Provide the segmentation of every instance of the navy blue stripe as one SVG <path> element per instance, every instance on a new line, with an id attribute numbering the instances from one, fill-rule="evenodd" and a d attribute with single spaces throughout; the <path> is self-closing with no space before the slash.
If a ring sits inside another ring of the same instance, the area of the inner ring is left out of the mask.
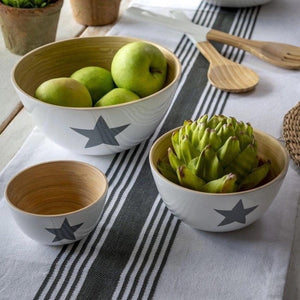
<path id="1" fill-rule="evenodd" d="M 121 298 L 123 295 L 125 291 L 127 285 L 130 278 L 131 273 L 133 272 L 134 268 L 138 261 L 141 255 L 141 253 L 145 245 L 147 239 L 151 229 L 150 223 L 152 225 L 157 217 L 158 213 L 162 206 L 163 205 L 161 201 L 160 202 L 158 206 L 157 204 L 157 206 L 147 229 L 145 232 L 145 233 L 141 242 L 141 244 L 130 267 L 126 276 L 122 287 L 118 296 L 118 298 Z M 151 243 L 153 242 L 152 240 Z"/>
<path id="2" fill-rule="evenodd" d="M 176 236 L 181 222 L 178 219 L 175 226 L 175 227 L 172 233 L 172 235 L 170 239 L 169 244 L 162 260 L 162 262 L 156 275 L 153 281 L 153 284 L 149 295 L 149 299 L 152 299 L 158 282 L 163 269 L 167 261 L 168 256 L 170 252 Z"/>

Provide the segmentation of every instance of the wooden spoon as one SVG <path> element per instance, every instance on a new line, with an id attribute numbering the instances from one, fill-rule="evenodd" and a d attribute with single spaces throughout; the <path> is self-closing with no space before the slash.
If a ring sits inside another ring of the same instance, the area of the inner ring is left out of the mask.
<path id="1" fill-rule="evenodd" d="M 209 80 L 213 86 L 227 92 L 238 93 L 247 92 L 253 89 L 259 83 L 259 78 L 257 74 L 252 70 L 248 68 L 230 60 L 221 55 L 215 48 L 212 44 L 205 39 L 201 40 L 201 36 L 199 35 L 195 36 L 195 35 L 191 33 L 187 35 L 200 51 L 210 64 L 207 75 Z M 186 15 L 182 12 L 178 10 L 175 10 L 170 13 L 178 20 L 185 21 L 189 21 Z"/>
<path id="2" fill-rule="evenodd" d="M 208 71 L 208 78 L 212 85 L 222 90 L 227 92 L 238 93 L 247 92 L 253 89 L 257 85 L 259 81 L 259 77 L 255 72 L 248 68 L 232 61 L 228 59 L 223 56 L 215 49 L 211 43 L 205 41 L 196 43 L 197 47 L 210 63 Z"/>

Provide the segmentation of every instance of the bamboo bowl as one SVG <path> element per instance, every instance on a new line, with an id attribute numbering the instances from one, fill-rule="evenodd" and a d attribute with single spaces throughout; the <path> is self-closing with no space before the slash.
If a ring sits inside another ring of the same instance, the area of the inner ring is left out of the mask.
<path id="1" fill-rule="evenodd" d="M 59 245 L 71 243 L 79 240 L 85 237 L 94 229 L 98 222 L 103 209 L 106 197 L 108 186 L 107 180 L 104 174 L 96 168 L 86 163 L 74 161 L 55 161 L 39 164 L 31 167 L 24 170 L 11 179 L 7 186 L 5 194 L 14 219 L 24 233 L 31 238 L 41 243 L 51 245 Z"/>
<path id="2" fill-rule="evenodd" d="M 288 170 L 288 153 L 278 140 L 264 132 L 254 129 L 254 135 L 257 141 L 258 147 L 258 155 L 263 159 L 269 159 L 271 162 L 271 169 L 266 179 L 263 184 L 255 188 L 244 191 L 232 193 L 205 193 L 185 188 L 172 182 L 167 179 L 157 170 L 157 161 L 167 159 L 167 150 L 171 145 L 171 135 L 175 129 L 166 133 L 157 140 L 153 145 L 150 151 L 149 158 L 151 170 L 158 190 L 164 202 L 171 212 L 184 222 L 194 228 L 206 231 L 219 232 L 231 231 L 243 228 L 253 223 L 263 215 L 275 198 L 280 188 Z"/>
<path id="3" fill-rule="evenodd" d="M 128 43 L 141 40 L 129 37 L 111 36 L 97 37 L 76 38 L 52 43 L 34 50 L 22 57 L 15 67 L 12 73 L 12 82 L 20 99 L 38 127 L 51 139 L 58 144 L 76 153 L 91 155 L 104 155 L 116 153 L 130 148 L 138 144 L 150 136 L 161 121 L 169 107 L 178 84 L 181 71 L 181 66 L 176 56 L 166 48 L 155 44 L 163 53 L 167 59 L 168 69 L 167 79 L 163 88 L 159 91 L 147 97 L 142 98 L 136 101 L 105 107 L 87 107 L 83 108 L 65 107 L 46 103 L 34 98 L 34 92 L 41 83 L 52 78 L 61 77 L 69 77 L 74 71 L 87 66 L 100 66 L 110 70 L 112 60 L 116 52 L 123 46 Z"/>

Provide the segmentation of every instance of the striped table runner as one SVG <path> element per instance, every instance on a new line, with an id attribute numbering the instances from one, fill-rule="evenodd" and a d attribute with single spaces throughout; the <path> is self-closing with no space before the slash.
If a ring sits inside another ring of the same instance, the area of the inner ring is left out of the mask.
<path id="1" fill-rule="evenodd" d="M 152 297 L 178 229 L 180 222 L 167 210 L 158 194 L 152 178 L 148 161 L 148 154 L 153 141 L 159 136 L 170 129 L 182 124 L 185 119 L 195 119 L 204 114 L 222 114 L 229 93 L 221 92 L 207 83 L 206 75 L 208 67 L 208 63 L 187 37 L 183 36 L 180 40 L 174 52 L 180 60 L 183 70 L 181 81 L 172 106 L 168 114 L 160 126 L 148 140 L 133 149 L 116 155 L 106 171 L 110 186 L 108 198 L 103 216 L 97 229 L 83 242 L 63 247 L 59 253 L 34 299 L 47 299 L 54 297 L 65 299 L 75 296 L 79 299 L 94 299 L 97 294 L 99 299 L 120 299 L 145 298 Z M 201 2 L 195 12 L 192 20 L 196 23 L 245 37 L 250 38 L 260 7 L 241 9 L 228 9 L 218 8 Z M 226 46 L 221 52 L 227 57 L 240 63 L 243 58 L 243 52 Z"/>
<path id="2" fill-rule="evenodd" d="M 163 121 L 150 138 L 134 148 L 112 156 L 100 158 L 79 156 L 72 154 L 49 141 L 36 129 L 14 161 L 10 164 L 11 169 L 18 169 L 39 160 L 63 159 L 65 156 L 71 159 L 84 160 L 101 168 L 105 173 L 109 182 L 109 191 L 104 213 L 96 229 L 85 239 L 79 242 L 61 247 L 44 248 L 46 261 L 39 250 L 38 267 L 31 263 L 33 272 L 27 274 L 33 278 L 24 281 L 23 292 L 26 284 L 31 283 L 23 299 L 189 299 L 202 299 L 196 295 L 205 295 L 207 286 L 201 284 L 191 271 L 190 278 L 190 289 L 196 291 L 186 298 L 179 292 L 180 278 L 166 272 L 168 264 L 177 262 L 169 257 L 178 238 L 179 229 L 185 230 L 188 234 L 199 236 L 199 242 L 209 242 L 209 235 L 204 232 L 201 239 L 199 233 L 188 227 L 175 217 L 164 205 L 156 189 L 151 173 L 148 161 L 148 156 L 152 143 L 165 132 L 180 125 L 187 119 L 195 119 L 204 114 L 223 114 L 230 94 L 218 90 L 208 83 L 207 78 L 208 63 L 186 36 L 162 29 L 157 33 L 157 40 L 176 54 L 182 65 L 182 76 L 171 106 Z M 241 8 L 219 8 L 198 0 L 195 7 L 187 11 L 193 22 L 251 39 L 261 7 Z M 136 36 L 146 39 L 153 39 L 153 28 L 149 25 L 139 25 L 125 15 L 109 34 L 133 35 L 135 31 L 126 31 L 127 26 L 132 29 L 137 26 Z M 246 295 L 238 292 L 231 294 L 220 294 L 220 299 L 265 299 L 266 293 L 261 285 L 257 291 L 253 286 L 253 293 Z M 244 52 L 228 46 L 215 44 L 216 48 L 225 56 L 238 62 L 243 62 Z M 222 283 L 220 290 L 234 290 L 235 285 L 227 287 L 227 270 L 216 265 L 210 269 L 217 273 L 212 278 L 220 276 Z M 17 289 L 9 291 L 12 297 L 5 293 L 5 299 L 15 299 L 24 293 Z M 1 190 L 11 174 L 7 168 L 0 181 Z M 226 245 L 224 255 L 236 254 L 234 250 L 226 248 L 231 246 Z M 207 289 L 208 293 L 214 289 L 218 290 L 211 281 Z M 165 284 L 168 275 L 176 281 Z M 197 271 L 203 273 L 211 271 L 208 267 Z M 282 294 L 284 283 L 280 284 L 278 294 Z M 217 240 L 221 237 L 212 233 L 211 237 Z M 248 266 L 246 275 L 254 271 Z M 194 260 L 187 253 L 186 260 Z M 31 147 L 36 147 L 34 153 L 30 152 Z M 240 287 L 245 288 L 248 284 L 244 282 Z M 206 299 L 216 299 L 208 294 Z M 289 250 L 285 249 L 286 261 Z M 242 241 L 243 232 L 239 235 Z M 250 233 L 245 229 L 244 234 Z M 29 248 L 34 250 L 37 246 Z"/>

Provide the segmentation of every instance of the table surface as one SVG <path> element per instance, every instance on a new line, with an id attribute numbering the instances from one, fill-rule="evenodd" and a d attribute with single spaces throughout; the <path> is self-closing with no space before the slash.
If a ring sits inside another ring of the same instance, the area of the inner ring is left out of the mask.
<path id="1" fill-rule="evenodd" d="M 8 163 L 20 148 L 34 127 L 33 122 L 28 114 L 24 109 L 11 85 L 10 78 L 11 69 L 20 57 L 9 52 L 5 47 L 2 39 L 0 36 L 0 59 L 1 63 L 0 76 L 0 101 L 1 105 L 0 116 L 0 171 L 3 170 Z M 109 31 L 114 24 L 106 26 L 86 27 L 79 24 L 73 20 L 69 1 L 65 0 L 60 19 L 58 31 L 57 40 L 61 40 L 73 37 L 104 35 Z M 297 230 L 295 234 L 285 292 L 285 299 L 300 299 L 300 230 Z M 123 0 L 121 3 L 120 16 L 132 1 L 133 0 Z M 300 229 L 300 219 L 298 215 L 296 227 Z M 299 7 L 300 10 L 300 2 Z"/>

